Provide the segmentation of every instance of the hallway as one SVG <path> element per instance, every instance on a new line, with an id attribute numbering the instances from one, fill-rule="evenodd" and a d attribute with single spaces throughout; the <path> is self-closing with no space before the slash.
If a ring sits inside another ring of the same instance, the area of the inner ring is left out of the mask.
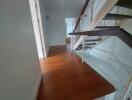
<path id="1" fill-rule="evenodd" d="M 41 61 L 41 65 L 43 77 L 40 87 L 37 100 L 91 100 L 108 94 L 115 91 L 115 88 L 102 77 L 96 72 L 88 65 L 86 63 L 82 63 L 80 58 L 78 57 L 74 54 L 67 50 L 66 46 L 54 46 L 56 47 L 51 47 L 49 52 L 49 56 L 48 58 Z"/>

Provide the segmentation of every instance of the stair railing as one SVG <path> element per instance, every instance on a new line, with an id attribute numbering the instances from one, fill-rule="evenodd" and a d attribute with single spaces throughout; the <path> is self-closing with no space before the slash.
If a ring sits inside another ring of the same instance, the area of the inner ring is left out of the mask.
<path id="1" fill-rule="evenodd" d="M 88 16 L 82 15 L 84 16 L 81 16 L 79 25 L 80 23 L 81 26 L 81 30 L 79 31 L 83 31 L 83 29 L 81 21 L 82 21 L 84 17 L 89 17 L 90 19 L 89 25 L 93 20 L 94 14 L 94 9 L 95 11 L 97 9 L 100 4 L 102 0 L 99 0 L 99 1 L 95 8 L 97 8 L 95 10 L 94 8 L 94 0 L 89 0 L 90 4 L 90 8 L 87 10 L 90 10 L 90 14 L 91 12 L 90 16 L 86 15 Z M 84 62 L 85 56 L 85 36 L 83 36 L 82 41 L 82 62 Z M 90 39 L 94 38 L 92 37 L 94 36 L 90 36 Z"/>
<path id="2" fill-rule="evenodd" d="M 96 24 L 100 24 L 99 23 L 104 17 L 113 7 L 117 2 L 119 0 L 101 0 L 100 3 L 101 4 L 96 4 L 100 7 L 96 7 L 97 9 L 97 10 L 96 14 L 95 14 L 94 14 L 92 22 L 89 23 L 88 26 L 87 30 L 90 31 L 88 30 L 92 30 L 98 25 Z M 84 36 L 80 36 L 80 38 L 77 42 L 74 47 L 74 50 L 76 50 L 78 46 L 82 43 L 82 41 L 84 38 Z M 94 13 L 95 13 L 95 9 L 94 8 Z M 89 18 L 90 16 L 87 17 Z M 88 0 L 90 1 L 92 0 Z M 89 5 L 87 6 L 89 7 Z M 107 6 L 107 10 L 106 8 Z M 87 9 L 89 10 L 91 9 Z M 89 14 L 90 14 L 89 12 L 88 16 Z"/>
<path id="3" fill-rule="evenodd" d="M 89 2 L 93 1 L 93 0 L 86 0 L 85 4 L 78 19 L 76 25 L 74 29 L 73 32 L 80 32 L 83 31 L 83 26 L 82 25 L 83 18 L 87 17 L 87 16 L 84 15 L 85 11 L 88 6 Z M 77 41 L 75 41 L 75 39 L 72 38 L 73 40 L 72 41 L 74 41 L 74 46 L 75 46 L 76 43 L 79 39 L 80 36 L 78 37 L 75 36 L 77 38 Z M 82 48 L 84 48 L 84 45 L 82 44 Z M 74 50 L 74 47 L 72 46 L 72 50 Z M 92 16 L 88 16 L 88 17 L 92 17 Z M 83 38 L 84 36 L 81 36 Z M 84 53 L 82 53 L 83 55 Z M 81 39 L 84 40 L 84 39 Z M 83 40 L 82 43 L 83 43 Z M 92 18 L 91 19 L 92 19 Z M 72 44 L 73 45 L 73 44 Z M 83 58 L 82 59 L 83 59 Z M 83 60 L 82 61 L 83 61 Z"/>
<path id="4" fill-rule="evenodd" d="M 83 17 L 83 15 L 90 0 L 86 0 L 86 1 L 80 14 L 78 19 L 77 20 L 75 27 L 73 31 L 73 32 L 77 32 L 81 31 L 80 27 L 81 29 L 80 24 Z M 71 36 L 71 49 L 73 52 L 74 48 L 74 47 L 80 36 L 78 36 L 74 35 L 76 36 Z"/>
<path id="5" fill-rule="evenodd" d="M 78 34 L 78 36 L 76 35 L 72 35 L 71 38 L 71 51 L 74 51 L 74 47 L 76 43 L 80 37 Z M 77 24 L 79 25 L 77 26 L 75 32 L 81 32 L 82 31 L 82 27 L 81 24 Z M 79 23 L 81 23 L 81 20 L 80 21 Z M 81 16 L 80 20 L 81 18 L 82 18 Z"/>

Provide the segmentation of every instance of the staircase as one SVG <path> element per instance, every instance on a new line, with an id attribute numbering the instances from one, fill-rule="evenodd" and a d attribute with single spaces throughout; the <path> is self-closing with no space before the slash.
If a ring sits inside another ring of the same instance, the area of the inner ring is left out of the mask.
<path id="1" fill-rule="evenodd" d="M 82 60 L 84 63 L 85 59 L 85 53 L 84 55 L 85 50 L 97 49 L 96 48 L 96 46 L 101 43 L 104 42 L 105 42 L 106 39 L 113 36 L 117 37 L 125 43 L 128 47 L 132 49 L 132 35 L 125 30 L 121 27 L 124 23 L 125 22 L 129 21 L 129 19 L 132 19 L 132 13 L 131 15 L 127 14 L 117 13 L 112 13 L 112 11 L 114 8 L 115 7 L 119 7 L 117 8 L 132 10 L 132 0 L 116 0 L 119 2 L 115 2 L 115 3 L 112 10 L 105 14 L 105 15 L 102 19 L 100 16 L 99 21 L 99 23 L 95 23 L 95 20 L 97 20 L 97 17 L 93 18 L 93 15 L 89 17 L 91 17 L 91 21 L 89 25 L 91 29 L 86 31 L 83 31 L 80 27 L 82 17 L 84 13 L 84 10 L 86 10 L 86 5 L 88 6 L 88 4 L 90 0 L 87 0 L 87 3 L 84 8 L 83 9 L 82 15 L 80 15 L 79 20 L 72 34 L 71 32 L 69 35 L 78 36 L 83 37 L 80 40 L 76 41 L 77 42 L 73 45 L 78 44 L 80 44 L 75 46 L 78 47 L 72 50 L 79 51 L 77 50 L 82 51 Z M 123 98 L 120 100 L 127 100 L 132 99 L 131 96 L 126 95 L 130 92 L 127 90 L 126 89 L 127 93 L 126 92 L 121 95 L 124 95 L 119 98 Z M 99 13 L 102 13 L 100 9 L 100 12 L 97 14 L 100 15 Z M 111 24 L 111 22 L 114 22 L 114 24 Z M 91 11 L 91 15 L 93 12 L 93 11 Z M 110 24 L 107 23 L 110 22 Z M 92 9 L 93 10 L 93 6 Z M 79 31 L 77 30 L 79 29 Z M 104 50 L 103 52 L 105 52 Z M 107 6 L 107 3 L 106 4 Z M 103 10 L 103 7 L 102 8 Z M 79 28 L 78 27 L 79 25 Z"/>
<path id="2" fill-rule="evenodd" d="M 90 31 L 77 32 L 69 33 L 69 35 L 85 35 L 84 41 L 85 47 L 83 48 L 88 49 L 94 47 L 94 45 L 98 44 L 96 43 L 101 41 L 104 39 L 101 39 L 103 35 L 104 36 L 117 36 L 125 42 L 128 46 L 132 48 L 132 36 L 126 31 L 124 29 L 120 28 L 120 25 L 116 26 L 96 26 L 94 30 Z M 109 13 L 101 20 L 103 21 L 112 20 L 116 21 L 117 19 L 118 21 L 121 20 L 119 21 L 126 19 L 124 20 L 132 19 L 132 15 L 115 14 L 110 13 Z M 126 2 L 125 0 L 119 0 L 116 5 L 121 7 L 132 8 L 130 7 L 131 1 L 132 0 L 127 0 L 127 1 L 127 3 L 124 3 L 125 2 Z M 78 50 L 82 49 L 82 44 L 80 44 L 77 49 Z M 98 37 L 94 39 L 90 39 L 92 38 L 89 36 L 93 36 L 91 37 L 94 38 L 95 36 Z M 125 4 L 124 6 L 123 3 Z"/>

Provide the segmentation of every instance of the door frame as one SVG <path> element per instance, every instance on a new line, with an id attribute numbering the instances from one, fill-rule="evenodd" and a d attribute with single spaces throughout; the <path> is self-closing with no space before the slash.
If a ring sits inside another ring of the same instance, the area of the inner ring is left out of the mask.
<path id="1" fill-rule="evenodd" d="M 47 57 L 46 49 L 44 37 L 43 32 L 43 28 L 42 24 L 41 15 L 40 9 L 39 0 L 29 0 L 29 4 L 30 8 L 32 21 L 33 25 L 34 32 L 36 43 L 38 53 L 39 59 L 42 59 Z"/>

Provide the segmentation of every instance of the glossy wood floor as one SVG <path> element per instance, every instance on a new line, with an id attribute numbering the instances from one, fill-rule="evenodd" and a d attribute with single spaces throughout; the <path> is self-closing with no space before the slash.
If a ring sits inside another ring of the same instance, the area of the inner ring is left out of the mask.
<path id="1" fill-rule="evenodd" d="M 92 100 L 98 97 L 100 97 L 115 91 L 114 87 L 103 78 L 97 73 L 88 65 L 86 63 L 82 63 L 81 60 L 81 59 L 71 52 L 67 50 L 66 46 L 54 46 L 56 47 L 51 47 L 49 52 L 49 56 L 48 58 L 41 61 L 41 62 L 43 77 L 40 87 L 37 100 Z"/>

